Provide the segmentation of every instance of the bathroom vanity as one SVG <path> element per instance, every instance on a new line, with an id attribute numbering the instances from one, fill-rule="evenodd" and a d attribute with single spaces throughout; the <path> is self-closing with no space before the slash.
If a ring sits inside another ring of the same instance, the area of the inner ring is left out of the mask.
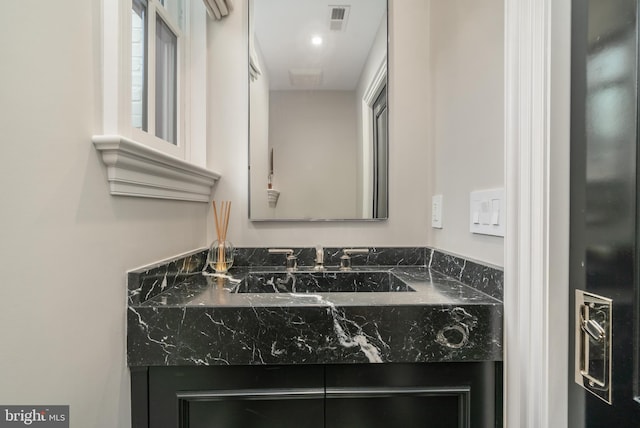
<path id="1" fill-rule="evenodd" d="M 155 265 L 129 272 L 128 358 L 132 379 L 132 414 L 134 427 L 154 428 L 175 427 L 353 427 L 412 426 L 465 427 L 495 427 L 501 417 L 502 304 L 502 271 L 426 248 L 370 248 L 367 254 L 353 254 L 349 271 L 340 271 L 341 248 L 324 249 L 324 268 L 314 269 L 315 248 L 293 248 L 298 261 L 297 270 L 287 272 L 282 255 L 269 254 L 264 247 L 237 250 L 236 261 L 227 278 L 203 275 L 207 251 L 201 250 Z"/>

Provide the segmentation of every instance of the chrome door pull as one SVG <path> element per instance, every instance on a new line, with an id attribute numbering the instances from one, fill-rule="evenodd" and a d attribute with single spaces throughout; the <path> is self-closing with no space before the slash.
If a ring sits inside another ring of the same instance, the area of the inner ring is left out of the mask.
<path id="1" fill-rule="evenodd" d="M 612 349 L 611 345 L 612 307 L 612 300 L 598 295 L 580 290 L 575 290 L 575 382 L 611 405 L 612 396 L 611 373 Z"/>

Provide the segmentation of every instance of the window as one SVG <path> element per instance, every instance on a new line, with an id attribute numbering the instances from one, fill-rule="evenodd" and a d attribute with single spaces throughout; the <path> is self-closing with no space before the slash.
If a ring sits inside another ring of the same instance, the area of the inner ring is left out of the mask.
<path id="1" fill-rule="evenodd" d="M 155 91 L 156 95 L 155 114 L 155 135 L 160 138 L 175 145 L 177 144 L 176 128 L 177 122 L 177 104 L 176 100 L 177 88 L 177 38 L 166 23 L 158 16 L 156 19 L 156 49 L 155 68 L 156 72 Z"/>
<path id="2" fill-rule="evenodd" d="M 133 127 L 147 131 L 147 81 L 146 72 L 147 64 L 146 53 L 147 49 L 146 34 L 146 2 L 134 0 L 132 6 L 131 39 L 132 50 L 131 54 L 132 70 L 131 110 L 132 114 L 131 118 Z"/>
<path id="3" fill-rule="evenodd" d="M 106 166 L 111 195 L 117 195 L 203 202 L 209 201 L 212 188 L 220 175 L 205 168 L 206 158 L 206 60 L 206 39 L 207 11 L 203 1 L 177 0 L 102 0 L 102 48 L 101 52 L 102 78 L 102 128 L 92 139 Z"/>
<path id="4" fill-rule="evenodd" d="M 184 122 L 184 110 L 181 98 L 184 86 L 180 76 L 184 75 L 185 59 L 185 7 L 184 0 L 131 0 L 131 124 L 134 129 L 134 137 L 157 146 L 167 142 L 179 149 L 164 148 L 174 154 L 184 155 L 184 134 L 182 130 Z"/>

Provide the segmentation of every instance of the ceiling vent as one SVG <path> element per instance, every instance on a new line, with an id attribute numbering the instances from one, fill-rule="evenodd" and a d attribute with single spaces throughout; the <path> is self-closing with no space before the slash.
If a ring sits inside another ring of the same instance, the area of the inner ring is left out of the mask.
<path id="1" fill-rule="evenodd" d="M 290 83 L 294 88 L 305 89 L 315 88 L 321 85 L 322 81 L 322 69 L 305 68 L 303 69 L 290 69 L 289 72 Z"/>
<path id="2" fill-rule="evenodd" d="M 346 5 L 341 5 L 339 6 L 329 6 L 329 27 L 331 31 L 345 31 L 347 22 L 349 16 L 350 6 Z"/>

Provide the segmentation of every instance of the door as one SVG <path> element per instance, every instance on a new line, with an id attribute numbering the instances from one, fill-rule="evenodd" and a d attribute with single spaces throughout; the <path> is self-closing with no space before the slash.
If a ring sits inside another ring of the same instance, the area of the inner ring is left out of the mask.
<path id="1" fill-rule="evenodd" d="M 636 0 L 574 0 L 572 4 L 572 65 L 570 283 L 569 416 L 569 427 L 640 427 L 640 405 L 638 401 L 638 277 L 640 263 L 638 258 L 637 195 L 639 190 L 637 177 L 638 111 L 638 33 Z"/>
<path id="2" fill-rule="evenodd" d="M 387 90 L 385 85 L 376 99 L 372 107 L 374 115 L 373 128 L 373 218 L 388 218 L 388 120 L 387 97 Z"/>

